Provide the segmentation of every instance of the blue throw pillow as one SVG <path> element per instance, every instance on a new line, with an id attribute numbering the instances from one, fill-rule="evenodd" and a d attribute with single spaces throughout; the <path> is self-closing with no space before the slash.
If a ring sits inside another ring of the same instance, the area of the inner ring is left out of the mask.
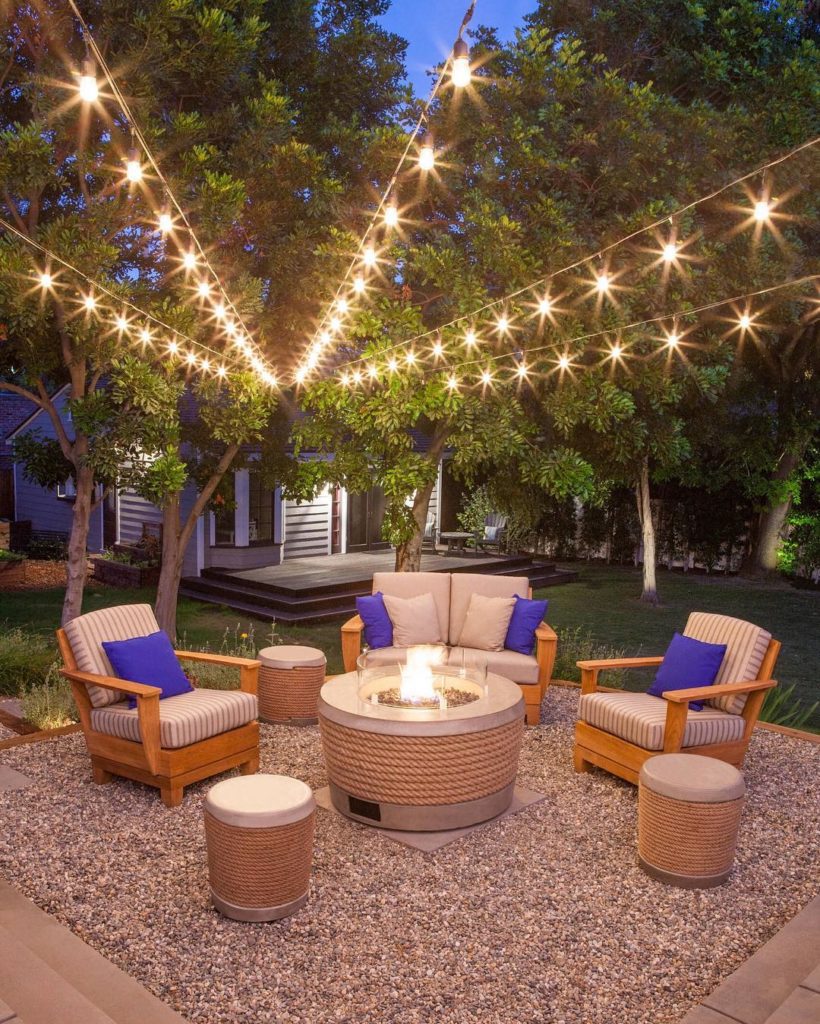
<path id="1" fill-rule="evenodd" d="M 701 641 L 680 634 L 676 632 L 668 648 L 654 680 L 647 693 L 659 697 L 667 691 L 709 686 L 713 685 L 728 647 L 723 644 L 714 644 Z M 693 710 L 701 711 L 703 707 L 703 701 L 691 701 L 689 707 Z"/>
<path id="2" fill-rule="evenodd" d="M 102 646 L 118 678 L 161 688 L 160 699 L 191 692 L 193 688 L 181 667 L 167 633 L 162 630 L 147 636 L 118 641 L 103 641 Z M 129 697 L 129 707 L 136 707 L 136 698 Z"/>
<path id="3" fill-rule="evenodd" d="M 548 606 L 548 600 L 531 600 L 515 595 L 515 603 L 505 639 L 505 648 L 527 655 L 532 655 L 536 645 L 535 631 L 543 620 Z"/>
<path id="4" fill-rule="evenodd" d="M 384 603 L 382 592 L 377 592 L 370 596 L 356 597 L 356 604 L 357 610 L 364 623 L 364 636 L 365 642 L 370 649 L 389 647 L 393 646 L 393 626 Z"/>

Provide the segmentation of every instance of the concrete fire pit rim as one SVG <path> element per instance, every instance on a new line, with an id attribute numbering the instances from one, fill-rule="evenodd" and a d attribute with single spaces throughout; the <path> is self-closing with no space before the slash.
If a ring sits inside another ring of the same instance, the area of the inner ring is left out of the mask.
<path id="1" fill-rule="evenodd" d="M 524 716 L 525 710 L 523 695 L 517 684 L 499 675 L 488 673 L 487 678 L 489 692 L 486 698 L 455 708 L 449 708 L 432 716 L 425 712 L 414 712 L 382 705 L 363 705 L 358 696 L 359 682 L 356 672 L 340 676 L 324 684 L 319 696 L 319 717 L 359 731 L 401 736 L 438 736 L 481 732 L 505 725 Z"/>

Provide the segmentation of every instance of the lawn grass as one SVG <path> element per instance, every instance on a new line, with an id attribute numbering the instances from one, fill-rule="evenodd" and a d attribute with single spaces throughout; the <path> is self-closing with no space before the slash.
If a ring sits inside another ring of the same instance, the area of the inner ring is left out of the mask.
<path id="1" fill-rule="evenodd" d="M 690 609 L 733 615 L 765 626 L 784 644 L 775 675 L 783 685 L 795 684 L 796 696 L 809 705 L 820 698 L 820 685 L 817 674 L 820 663 L 820 592 L 795 589 L 783 581 L 761 582 L 696 574 L 659 573 L 660 607 L 640 603 L 640 570 L 579 563 L 570 566 L 579 572 L 578 582 L 537 592 L 550 601 L 546 620 L 557 630 L 579 630 L 606 648 L 623 650 L 631 654 L 662 654 L 674 631 L 683 629 Z M 256 642 L 263 646 L 271 626 L 270 619 L 256 619 L 215 606 L 184 599 L 179 604 L 178 633 L 190 647 L 218 650 L 225 632 L 254 626 Z M 0 625 L 18 626 L 50 636 L 59 621 L 63 592 L 59 589 L 4 594 L 0 599 Z M 339 623 L 316 626 L 276 625 L 285 643 L 305 643 L 326 651 L 329 673 L 342 671 Z M 154 601 L 153 590 L 125 590 L 95 586 L 86 590 L 84 611 L 116 604 Z M 636 673 L 628 677 L 628 688 L 645 688 L 646 677 Z M 812 723 L 820 727 L 820 711 Z"/>

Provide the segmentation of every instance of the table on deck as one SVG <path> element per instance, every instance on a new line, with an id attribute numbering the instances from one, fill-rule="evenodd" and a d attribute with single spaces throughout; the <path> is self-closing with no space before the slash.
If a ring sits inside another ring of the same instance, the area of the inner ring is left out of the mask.
<path id="1" fill-rule="evenodd" d="M 472 533 L 460 531 L 450 531 L 440 533 L 440 540 L 447 542 L 447 554 L 454 554 L 465 553 L 465 542 L 475 537 Z"/>

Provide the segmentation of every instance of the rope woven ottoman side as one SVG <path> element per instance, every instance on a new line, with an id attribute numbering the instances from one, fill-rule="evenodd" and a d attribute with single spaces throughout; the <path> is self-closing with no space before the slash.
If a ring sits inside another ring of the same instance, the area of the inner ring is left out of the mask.
<path id="1" fill-rule="evenodd" d="M 205 800 L 205 827 L 211 895 L 214 907 L 226 916 L 241 921 L 270 921 L 289 916 L 306 903 L 309 890 L 315 817 L 315 804 L 311 788 L 298 780 L 285 776 L 258 774 L 226 780 L 211 788 Z"/>
<path id="2" fill-rule="evenodd" d="M 639 865 L 651 876 L 666 883 L 688 888 L 709 888 L 725 883 L 732 870 L 746 786 L 739 771 L 728 763 L 698 755 L 670 754 L 650 758 L 642 767 L 639 778 L 638 821 L 638 843 Z"/>
<path id="3" fill-rule="evenodd" d="M 296 645 L 263 648 L 258 656 L 261 663 L 258 692 L 259 716 L 262 721 L 275 723 L 304 724 L 313 724 L 317 721 L 319 692 L 325 680 L 326 668 L 326 658 L 323 652 L 311 647 Z"/>

